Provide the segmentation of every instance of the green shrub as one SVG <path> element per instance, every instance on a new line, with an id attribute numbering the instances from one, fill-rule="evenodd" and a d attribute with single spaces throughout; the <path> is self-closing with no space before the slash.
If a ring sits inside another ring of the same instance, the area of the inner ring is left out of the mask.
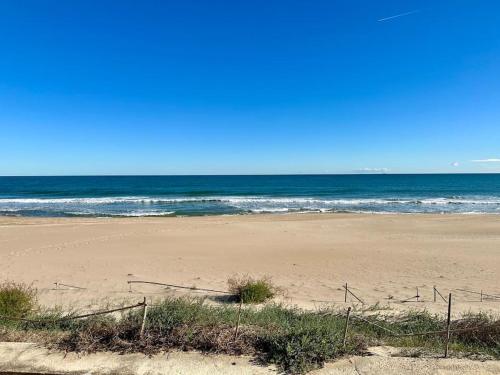
<path id="1" fill-rule="evenodd" d="M 380 326 L 400 334 L 443 330 L 446 322 L 443 317 L 423 311 L 413 311 L 391 315 L 365 315 L 363 320 L 355 319 L 356 313 L 352 316 L 345 348 L 342 344 L 345 325 L 345 313 L 327 309 L 314 312 L 270 303 L 260 308 L 245 308 L 241 314 L 239 335 L 235 337 L 235 327 L 238 317 L 238 309 L 230 305 L 208 305 L 203 303 L 203 299 L 189 298 L 168 298 L 149 308 L 143 340 L 139 339 L 139 331 L 142 320 L 142 309 L 135 309 L 116 320 L 109 317 L 97 317 L 76 321 L 68 330 L 72 333 L 61 342 L 59 347 L 63 350 L 93 352 L 99 351 L 138 352 L 152 354 L 173 348 L 180 350 L 199 350 L 203 352 L 252 355 L 262 359 L 263 363 L 274 364 L 284 373 L 302 374 L 322 366 L 327 362 L 345 355 L 363 354 L 368 345 L 388 345 L 410 349 L 404 355 L 413 356 L 442 351 L 445 335 L 413 336 L 392 336 Z M 453 332 L 450 347 L 452 352 L 478 355 L 478 358 L 499 358 L 500 322 L 497 318 L 480 314 L 471 314 L 453 323 L 454 328 L 480 327 L 474 331 Z"/>
<path id="2" fill-rule="evenodd" d="M 174 348 L 178 350 L 198 350 L 202 352 L 251 355 L 268 364 L 274 364 L 284 373 L 303 374 L 341 356 L 363 354 L 367 345 L 388 345 L 407 349 L 402 355 L 422 356 L 428 353 L 442 353 L 445 334 L 406 336 L 408 334 L 440 331 L 446 328 L 446 321 L 443 315 L 434 315 L 424 311 L 362 315 L 355 310 L 351 316 L 345 348 L 342 342 L 346 320 L 345 311 L 338 311 L 332 308 L 313 311 L 271 303 L 258 308 L 249 306 L 240 311 L 234 304 L 217 305 L 206 303 L 200 298 L 167 298 L 149 306 L 144 334 L 140 336 L 143 310 L 139 308 L 124 312 L 119 316 L 114 315 L 98 316 L 75 320 L 60 320 L 67 315 L 58 309 L 25 313 L 36 322 L 18 324 L 13 327 L 3 327 L 17 332 L 58 334 L 57 347 L 66 351 L 96 352 L 101 351 L 155 353 Z M 464 329 L 451 334 L 450 349 L 452 354 L 474 356 L 479 359 L 500 358 L 500 321 L 497 316 L 481 314 L 470 314 L 452 322 L 452 329 Z M 3 284 L 1 290 L 13 289 L 12 284 Z M 237 322 L 240 330 L 235 335 Z M 78 315 L 75 310 L 69 315 Z M 237 285 L 247 285 L 238 281 Z"/>
<path id="3" fill-rule="evenodd" d="M 37 307 L 37 291 L 32 286 L 19 283 L 10 282 L 6 282 L 0 283 L 0 316 L 7 316 L 9 317 L 20 318 L 25 317 L 31 313 Z M 0 322 L 3 319 L 0 317 Z M 7 320 L 3 320 L 7 323 Z"/>
<path id="4" fill-rule="evenodd" d="M 235 295 L 238 300 L 244 303 L 262 303 L 274 297 L 277 291 L 277 289 L 268 278 L 254 279 L 246 276 L 239 278 L 232 278 L 228 280 L 229 289 Z"/>

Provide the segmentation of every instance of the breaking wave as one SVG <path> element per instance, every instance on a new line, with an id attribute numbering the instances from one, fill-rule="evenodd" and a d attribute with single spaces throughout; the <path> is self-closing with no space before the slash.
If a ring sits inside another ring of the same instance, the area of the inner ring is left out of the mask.
<path id="1" fill-rule="evenodd" d="M 0 215 L 41 216 L 119 216 L 132 217 L 155 216 L 194 215 L 259 213 L 316 212 L 353 212 L 398 213 L 500 213 L 500 197 L 492 196 L 437 197 L 373 198 L 341 198 L 337 199 L 317 197 L 286 197 L 252 196 L 163 197 L 147 196 L 118 196 L 113 197 L 27 198 L 0 198 Z"/>

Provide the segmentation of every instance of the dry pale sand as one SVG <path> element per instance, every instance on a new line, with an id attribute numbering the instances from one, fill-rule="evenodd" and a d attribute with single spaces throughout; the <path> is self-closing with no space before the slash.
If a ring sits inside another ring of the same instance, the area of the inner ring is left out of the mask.
<path id="1" fill-rule="evenodd" d="M 433 304 L 433 284 L 445 297 L 450 290 L 454 296 L 454 311 L 487 310 L 500 311 L 500 302 L 487 301 L 479 302 L 479 296 L 455 290 L 466 289 L 500 295 L 500 215 L 418 215 L 304 214 L 300 215 L 269 215 L 167 218 L 94 219 L 0 218 L 0 278 L 33 283 L 40 291 L 40 301 L 47 305 L 95 307 L 107 299 L 112 303 L 125 298 L 139 301 L 143 295 L 154 297 L 181 293 L 174 290 L 156 286 L 136 285 L 130 294 L 127 280 L 145 280 L 217 289 L 227 289 L 226 281 L 232 274 L 270 275 L 275 283 L 286 290 L 286 302 L 312 309 L 332 301 L 343 307 L 344 293 L 341 287 L 347 281 L 354 292 L 368 303 L 379 302 L 394 308 L 421 307 L 444 312 L 447 305 L 441 300 Z M 404 304 L 399 301 L 416 295 L 416 286 L 425 302 Z M 83 287 L 87 289 L 53 290 L 55 282 Z"/>

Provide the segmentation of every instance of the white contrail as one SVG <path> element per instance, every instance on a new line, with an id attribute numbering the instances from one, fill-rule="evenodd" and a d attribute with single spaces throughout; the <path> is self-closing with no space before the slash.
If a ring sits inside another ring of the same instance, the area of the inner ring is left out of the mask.
<path id="1" fill-rule="evenodd" d="M 421 10 L 416 9 L 418 10 L 415 10 L 399 14 L 387 17 L 380 19 L 376 20 L 379 22 L 381 22 L 389 20 L 396 18 L 397 18 L 409 15 L 416 13 L 417 13 Z"/>

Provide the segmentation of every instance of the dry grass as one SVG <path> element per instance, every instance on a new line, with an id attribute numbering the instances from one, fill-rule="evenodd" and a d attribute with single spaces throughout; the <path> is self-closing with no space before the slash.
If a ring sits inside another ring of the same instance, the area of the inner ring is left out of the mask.
<path id="1" fill-rule="evenodd" d="M 376 314 L 364 315 L 364 320 L 356 319 L 357 312 L 352 316 L 346 347 L 342 346 L 345 315 L 332 310 L 308 311 L 269 303 L 259 308 L 246 307 L 242 310 L 239 334 L 235 336 L 235 327 L 238 316 L 238 309 L 234 304 L 206 305 L 203 299 L 169 298 L 149 307 L 143 338 L 139 337 L 142 315 L 141 309 L 129 310 L 120 317 L 105 315 L 75 320 L 60 319 L 68 315 L 57 309 L 43 311 L 36 308 L 36 291 L 23 285 L 4 283 L 4 301 L 13 301 L 15 313 L 33 318 L 36 322 L 19 322 L 13 325 L 7 320 L 0 320 L 0 340 L 39 342 L 62 350 L 91 353 L 101 351 L 156 353 L 173 349 L 237 355 L 251 355 L 267 364 L 276 364 L 283 372 L 300 374 L 322 366 L 326 362 L 345 355 L 363 354 L 367 345 L 388 345 L 405 348 L 408 356 L 419 356 L 443 352 L 444 334 L 410 336 L 406 334 L 443 330 L 446 324 L 444 317 L 430 314 L 424 311 L 415 311 L 399 314 Z M 450 347 L 452 356 L 469 356 L 473 358 L 500 358 L 500 320 L 496 317 L 483 314 L 470 314 L 452 323 L 452 329 L 475 329 L 452 333 Z M 235 281 L 234 286 L 255 285 L 255 280 L 246 278 Z M 400 335 L 392 335 L 380 327 L 384 327 Z"/>
<path id="2" fill-rule="evenodd" d="M 0 320 L 2 319 L 1 316 L 5 316 L 17 318 L 22 318 L 27 316 L 37 309 L 37 290 L 30 285 L 6 281 L 1 283 L 0 284 Z"/>
<path id="3" fill-rule="evenodd" d="M 262 303 L 273 298 L 277 294 L 279 290 L 271 281 L 270 277 L 264 277 L 260 279 L 255 279 L 248 276 L 234 276 L 228 280 L 228 285 L 229 289 L 236 297 L 238 301 L 242 301 L 244 303 Z"/>
<path id="4" fill-rule="evenodd" d="M 34 342 L 50 346 L 53 346 L 60 342 L 62 339 L 68 336 L 68 332 L 60 331 L 34 330 L 26 330 L 10 327 L 4 327 L 0 326 L 0 342 Z"/>
<path id="5" fill-rule="evenodd" d="M 119 320 L 108 317 L 97 317 L 85 320 L 71 329 L 71 334 L 60 341 L 59 348 L 63 350 L 85 352 L 89 353 L 98 351 L 137 352 L 152 354 L 172 349 L 183 350 L 197 350 L 209 353 L 221 353 L 235 355 L 252 355 L 266 363 L 274 363 L 284 371 L 292 373 L 302 373 L 321 366 L 325 362 L 347 353 L 361 353 L 364 348 L 363 340 L 357 336 L 349 342 L 345 349 L 340 345 L 344 319 L 335 315 L 325 316 L 315 313 L 309 313 L 296 309 L 287 309 L 278 305 L 269 305 L 257 310 L 245 309 L 241 317 L 241 324 L 239 334 L 235 336 L 235 327 L 238 311 L 234 306 L 204 306 L 201 300 L 180 298 L 164 300 L 161 304 L 150 307 L 143 340 L 139 336 L 141 316 L 140 311 L 132 311 Z"/>

